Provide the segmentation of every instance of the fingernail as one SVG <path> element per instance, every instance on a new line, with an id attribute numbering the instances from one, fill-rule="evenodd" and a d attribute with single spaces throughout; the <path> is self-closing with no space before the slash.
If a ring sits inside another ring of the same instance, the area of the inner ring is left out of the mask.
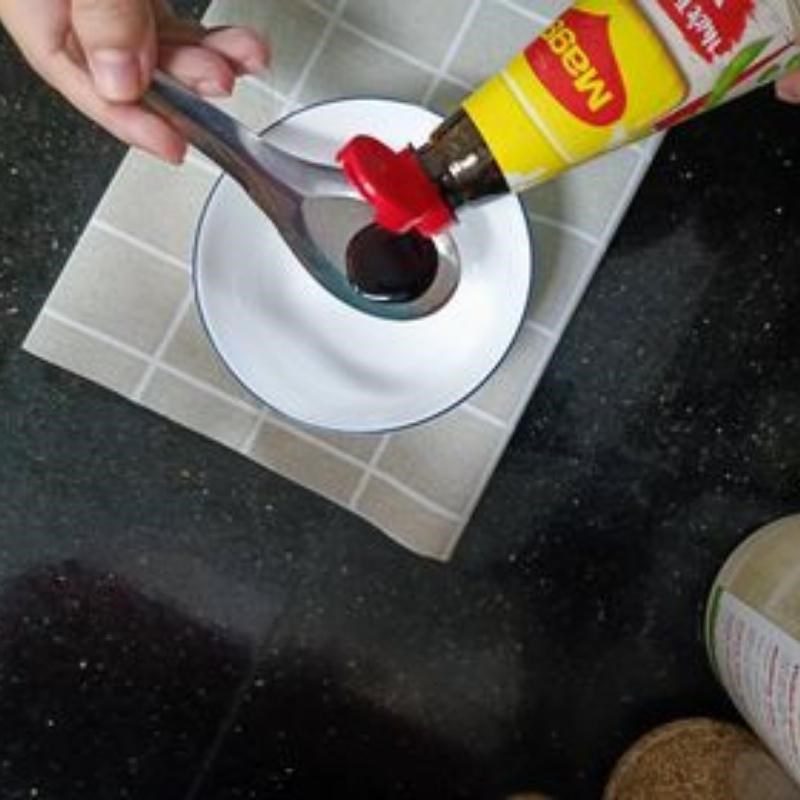
<path id="1" fill-rule="evenodd" d="M 247 72 L 255 74 L 265 69 L 267 64 L 266 59 L 258 58 L 251 58 L 244 61 L 243 65 Z"/>
<path id="2" fill-rule="evenodd" d="M 779 99 L 787 102 L 794 103 L 800 102 L 800 80 L 797 80 L 797 76 L 792 75 L 793 80 L 785 80 L 779 81 L 776 85 L 776 93 Z"/>
<path id="3" fill-rule="evenodd" d="M 176 166 L 180 166 L 184 163 L 186 156 L 186 149 L 184 148 L 183 150 L 172 152 L 166 155 L 168 162 Z"/>
<path id="4" fill-rule="evenodd" d="M 213 97 L 228 97 L 231 93 L 231 89 L 216 81 L 210 80 L 198 82 L 196 89 L 202 95 Z"/>
<path id="5" fill-rule="evenodd" d="M 142 150 L 164 162 L 168 163 L 174 166 L 181 166 L 184 162 L 186 155 L 186 148 L 178 150 L 171 148 L 158 148 L 145 144 L 141 144 L 137 146 Z"/>
<path id="6" fill-rule="evenodd" d="M 90 66 L 97 90 L 105 98 L 112 101 L 131 101 L 137 99 L 141 90 L 141 72 L 138 58 L 132 53 L 121 50 L 106 49 L 97 51 L 90 55 Z"/>

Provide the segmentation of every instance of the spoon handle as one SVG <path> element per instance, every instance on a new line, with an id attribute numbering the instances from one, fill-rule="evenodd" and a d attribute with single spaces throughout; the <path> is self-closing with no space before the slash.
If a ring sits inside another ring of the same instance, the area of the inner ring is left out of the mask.
<path id="1" fill-rule="evenodd" d="M 232 117 L 184 87 L 180 83 L 159 71 L 154 74 L 150 87 L 143 97 L 143 104 L 173 125 L 194 146 L 247 188 L 252 187 L 254 181 L 258 180 L 257 154 L 260 141 L 255 133 Z"/>
<path id="2" fill-rule="evenodd" d="M 267 143 L 252 130 L 165 74 L 157 71 L 148 90 L 143 98 L 144 105 L 164 118 L 186 137 L 188 141 L 234 178 L 253 196 L 290 192 L 301 196 L 331 195 L 358 198 L 357 194 L 338 167 L 321 164 L 305 160 Z"/>

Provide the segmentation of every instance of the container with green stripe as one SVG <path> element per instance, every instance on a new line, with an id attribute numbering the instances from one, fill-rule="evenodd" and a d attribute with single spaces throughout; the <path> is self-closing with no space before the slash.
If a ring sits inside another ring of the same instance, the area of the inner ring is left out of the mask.
<path id="1" fill-rule="evenodd" d="M 800 784 L 800 514 L 780 519 L 758 530 L 742 542 L 729 557 L 716 577 L 710 592 L 705 615 L 705 642 L 714 671 L 742 715 L 788 773 Z"/>

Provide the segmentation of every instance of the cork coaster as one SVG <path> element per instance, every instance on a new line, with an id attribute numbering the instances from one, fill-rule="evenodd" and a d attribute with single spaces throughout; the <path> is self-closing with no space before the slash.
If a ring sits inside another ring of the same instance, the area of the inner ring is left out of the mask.
<path id="1" fill-rule="evenodd" d="M 798 800 L 800 793 L 752 734 L 738 726 L 709 719 L 699 718 L 677 721 L 658 728 L 638 740 L 622 757 L 613 771 L 602 800 L 685 800 L 692 798 L 703 800 Z"/>

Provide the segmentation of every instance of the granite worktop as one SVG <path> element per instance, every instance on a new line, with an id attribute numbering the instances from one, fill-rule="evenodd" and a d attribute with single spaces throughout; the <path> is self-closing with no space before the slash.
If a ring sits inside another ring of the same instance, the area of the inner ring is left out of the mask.
<path id="1" fill-rule="evenodd" d="M 437 565 L 403 551 L 347 512 L 218 446 L 21 351 L 20 345 L 125 150 L 64 105 L 23 66 L 0 35 L 0 603 L 0 798 L 56 800 L 127 798 L 313 798 L 341 794 L 350 798 L 499 798 L 527 788 L 562 798 L 598 798 L 613 762 L 635 737 L 656 724 L 687 715 L 736 716 L 705 662 L 700 618 L 711 579 L 731 548 L 759 524 L 800 507 L 800 110 L 778 104 L 767 89 L 669 135 L 547 371 L 451 563 Z"/>

